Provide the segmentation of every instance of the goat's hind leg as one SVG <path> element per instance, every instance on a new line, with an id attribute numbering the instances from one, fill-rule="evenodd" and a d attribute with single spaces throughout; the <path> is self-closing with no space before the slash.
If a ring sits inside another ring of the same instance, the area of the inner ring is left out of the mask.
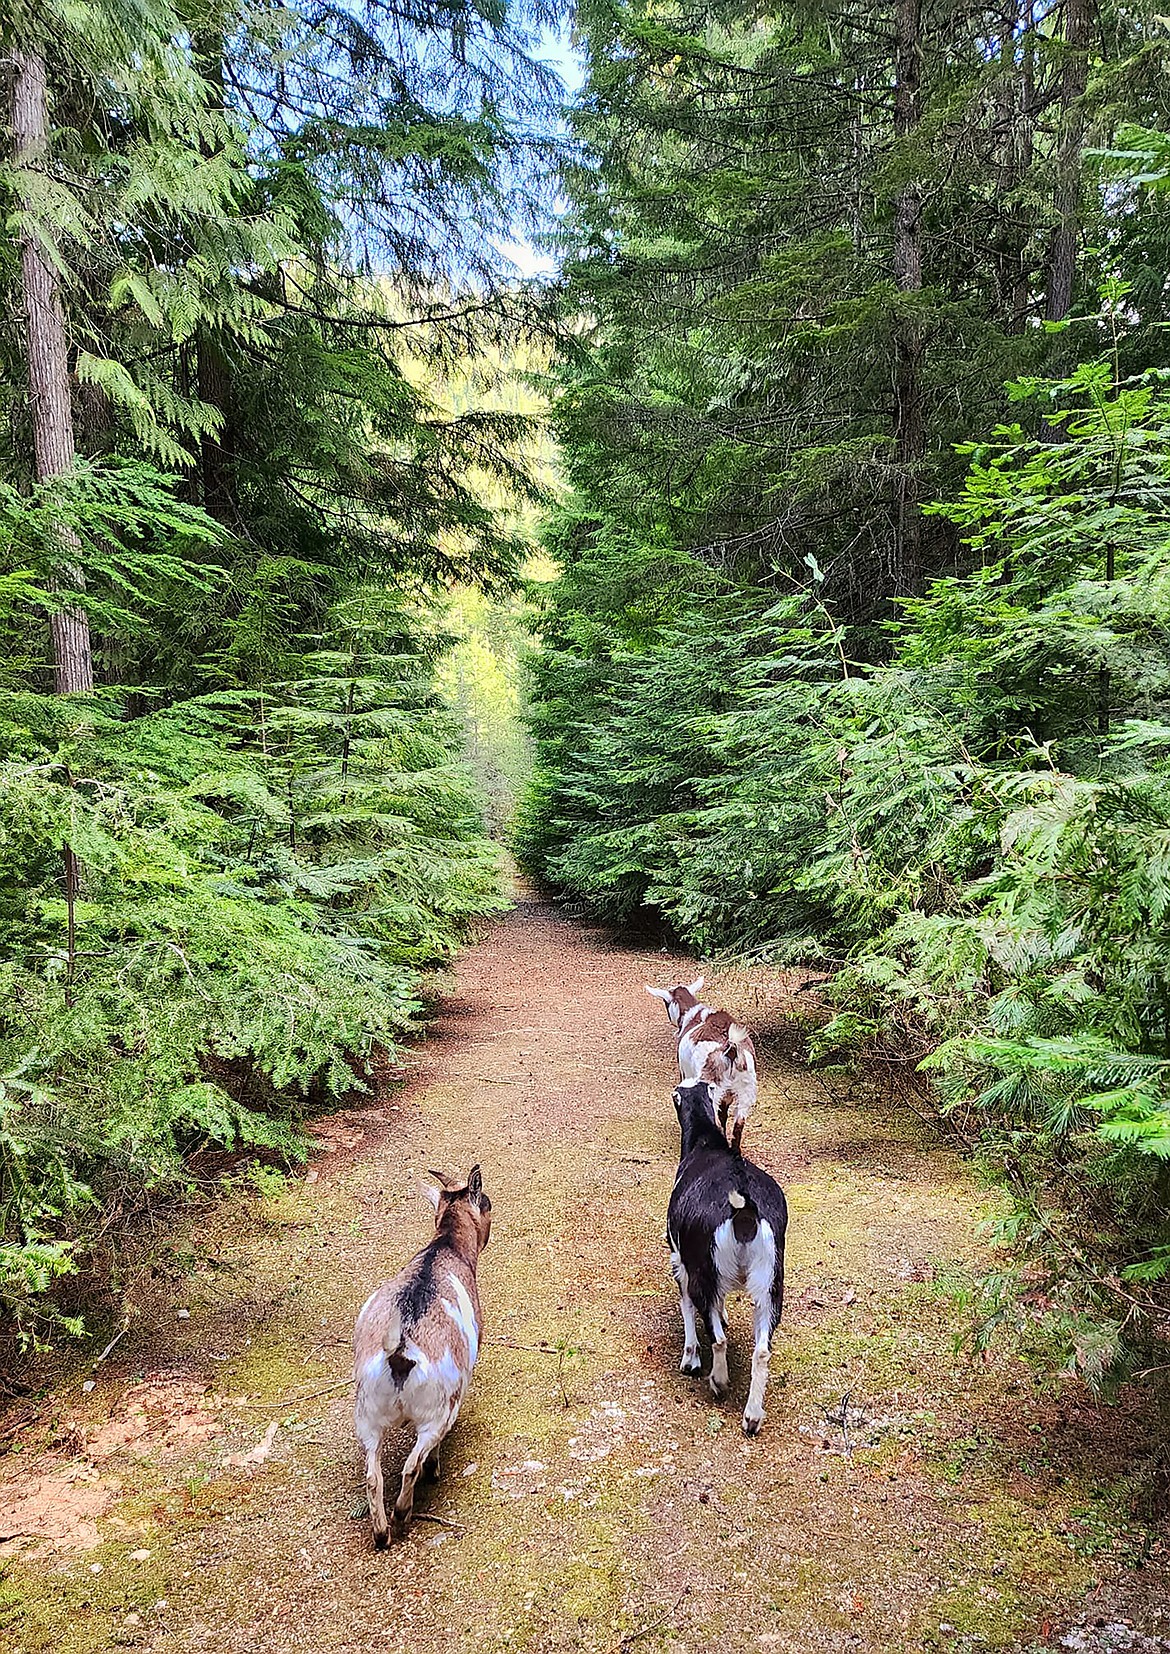
<path id="1" fill-rule="evenodd" d="M 404 1464 L 400 1491 L 394 1507 L 393 1518 L 394 1538 L 402 1538 L 412 1517 L 415 1487 L 425 1462 L 432 1452 L 436 1453 L 446 1432 L 446 1423 L 429 1423 L 420 1427 L 416 1442 Z"/>
<path id="2" fill-rule="evenodd" d="M 754 1342 L 751 1385 L 742 1421 L 744 1433 L 753 1435 L 759 1432 L 764 1418 L 764 1398 L 768 1380 L 772 1339 L 781 1319 L 784 1297 L 784 1251 L 781 1237 L 768 1290 L 762 1290 L 762 1283 L 756 1282 L 757 1297 L 753 1292 L 754 1314 Z"/>
<path id="3" fill-rule="evenodd" d="M 726 1325 L 724 1321 L 725 1303 L 718 1300 L 710 1309 L 709 1320 L 712 1342 L 712 1365 L 709 1381 L 711 1392 L 717 1398 L 722 1398 L 729 1386 L 729 1379 Z"/>
<path id="4" fill-rule="evenodd" d="M 672 1270 L 680 1295 L 680 1309 L 683 1322 L 684 1346 L 680 1369 L 683 1374 L 696 1375 L 701 1369 L 696 1306 L 690 1296 L 688 1273 L 677 1250 L 672 1250 L 671 1259 Z"/>
<path id="5" fill-rule="evenodd" d="M 366 1482 L 369 1511 L 375 1546 L 382 1549 L 387 1543 L 389 1531 L 384 1499 L 384 1487 L 381 1461 L 382 1435 L 371 1426 L 359 1426 L 359 1439 L 365 1451 L 366 1461 Z"/>
<path id="6" fill-rule="evenodd" d="M 772 1294 L 768 1293 L 754 1304 L 754 1343 L 751 1366 L 751 1380 L 748 1398 L 742 1418 L 742 1427 L 746 1435 L 758 1434 L 764 1419 L 764 1399 L 769 1373 L 772 1335 L 774 1323 Z"/>

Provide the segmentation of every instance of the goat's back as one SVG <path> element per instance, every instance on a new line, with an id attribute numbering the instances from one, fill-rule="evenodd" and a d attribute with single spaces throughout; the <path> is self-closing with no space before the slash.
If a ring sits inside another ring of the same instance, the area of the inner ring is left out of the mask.
<path id="1" fill-rule="evenodd" d="M 391 1352 L 409 1343 L 431 1362 L 436 1362 L 449 1350 L 459 1366 L 470 1369 L 477 1357 L 481 1314 L 475 1267 L 442 1236 L 436 1236 L 396 1277 L 377 1288 L 358 1313 L 354 1331 L 355 1373 L 362 1374 L 370 1360 L 381 1351 Z"/>
<path id="2" fill-rule="evenodd" d="M 778 1243 L 782 1242 L 787 1227 L 787 1205 L 783 1190 L 766 1171 L 719 1144 L 702 1144 L 680 1162 L 668 1209 L 668 1227 L 672 1236 L 700 1232 L 713 1233 L 735 1208 L 731 1196 L 741 1194 L 770 1226 Z"/>

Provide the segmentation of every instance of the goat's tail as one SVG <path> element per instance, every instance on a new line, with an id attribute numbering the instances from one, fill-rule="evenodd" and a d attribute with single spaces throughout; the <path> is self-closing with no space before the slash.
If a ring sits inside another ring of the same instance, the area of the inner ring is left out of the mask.
<path id="1" fill-rule="evenodd" d="M 382 1341 L 388 1367 L 396 1382 L 402 1384 L 417 1363 L 405 1353 L 406 1338 L 400 1309 L 396 1304 L 388 1313 Z"/>
<path id="2" fill-rule="evenodd" d="M 754 1052 L 748 1029 L 742 1025 L 733 1022 L 729 1026 L 725 1050 L 728 1061 L 733 1069 L 738 1068 L 744 1070 L 750 1068 L 754 1069 Z"/>
<path id="3" fill-rule="evenodd" d="M 742 1244 L 752 1241 L 758 1232 L 760 1221 L 760 1215 L 757 1207 L 748 1193 L 733 1189 L 728 1198 L 731 1209 L 732 1227 L 736 1241 Z"/>

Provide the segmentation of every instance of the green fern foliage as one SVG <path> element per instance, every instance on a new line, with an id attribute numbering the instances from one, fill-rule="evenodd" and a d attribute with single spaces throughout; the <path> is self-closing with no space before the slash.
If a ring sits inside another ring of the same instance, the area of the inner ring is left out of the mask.
<path id="1" fill-rule="evenodd" d="M 417 1025 L 421 970 L 452 952 L 471 917 L 499 905 L 499 853 L 483 837 L 479 805 L 432 685 L 433 639 L 423 618 L 377 591 L 352 595 L 329 618 L 329 648 L 305 648 L 300 678 L 262 692 L 246 690 L 191 698 L 127 720 L 123 697 L 107 693 L 79 722 L 76 707 L 22 691 L 0 692 L 8 756 L 0 765 L 0 914 L 7 942 L 0 1024 L 0 1195 L 5 1224 L 0 1299 L 36 1327 L 35 1303 L 84 1248 L 87 1223 L 183 1184 L 190 1154 L 208 1145 L 302 1155 L 304 1111 L 366 1085 L 372 1058 Z M 85 869 L 74 900 L 61 890 L 60 844 L 69 844 Z"/>
<path id="2" fill-rule="evenodd" d="M 876 1038 L 920 1059 L 960 1128 L 1003 1179 L 1019 1208 L 1012 1243 L 1023 1262 L 1003 1303 L 1046 1291 L 1067 1360 L 1106 1387 L 1150 1332 L 1170 1333 L 1168 1186 L 1170 1171 L 1170 470 L 1170 398 L 1160 371 L 1125 376 L 1118 349 L 1058 380 L 1026 379 L 1009 387 L 1016 419 L 965 450 L 970 470 L 956 499 L 935 509 L 962 533 L 970 564 L 902 605 L 885 662 L 852 658 L 857 642 L 810 594 L 775 602 L 765 587 L 722 583 L 696 611 L 662 588 L 665 617 L 646 635 L 640 609 L 627 632 L 594 624 L 610 568 L 604 557 L 577 559 L 552 595 L 545 646 L 533 663 L 538 768 L 518 841 L 525 864 L 551 887 L 616 921 L 651 911 L 696 948 L 835 965 L 837 1018 L 820 1037 L 822 1050 Z M 1106 317 L 1124 308 L 1124 292 L 1106 291 Z"/>

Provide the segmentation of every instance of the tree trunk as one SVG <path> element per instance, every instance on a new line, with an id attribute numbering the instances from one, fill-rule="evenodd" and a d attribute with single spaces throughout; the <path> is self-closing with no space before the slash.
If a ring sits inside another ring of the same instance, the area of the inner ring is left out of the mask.
<path id="1" fill-rule="evenodd" d="M 922 519 L 920 509 L 921 468 L 925 452 L 925 430 L 922 388 L 924 345 L 921 324 L 918 318 L 904 314 L 897 322 L 894 344 L 894 429 L 897 472 L 895 506 L 894 595 L 910 595 L 920 589 L 922 569 Z M 916 129 L 921 117 L 921 0 L 897 0 L 894 128 L 896 140 L 904 140 Z M 895 205 L 894 272 L 899 292 L 907 296 L 922 289 L 921 190 L 916 180 L 905 183 Z"/>
<path id="2" fill-rule="evenodd" d="M 996 124 L 1001 136 L 1001 158 L 997 163 L 998 187 L 1003 201 L 995 255 L 1000 314 L 1006 331 L 1014 336 L 1024 333 L 1034 302 L 1034 273 L 1029 255 L 1032 225 L 1030 194 L 1025 188 L 1034 162 L 1035 86 L 1035 0 L 1007 0 L 1000 22 L 999 67 Z"/>
<path id="3" fill-rule="evenodd" d="M 1082 171 L 1085 128 L 1085 95 L 1088 78 L 1089 53 L 1097 16 L 1096 0 L 1064 0 L 1063 63 L 1061 72 L 1060 121 L 1053 202 L 1056 223 L 1049 246 L 1046 277 L 1046 320 L 1062 321 L 1071 310 L 1083 203 Z"/>
<path id="4" fill-rule="evenodd" d="M 1012 145 L 1012 168 L 1016 189 L 1030 176 L 1035 154 L 1034 132 L 1036 115 L 1035 60 L 1035 0 L 1026 0 L 1026 30 L 1023 42 L 1018 107 Z M 1034 219 L 1021 203 L 1016 209 L 1019 219 L 1014 249 L 1015 278 L 1008 330 L 1015 334 L 1023 334 L 1035 300 L 1035 267 L 1027 255 Z"/>
<path id="5" fill-rule="evenodd" d="M 21 285 L 37 480 L 43 482 L 72 471 L 75 455 L 66 330 L 57 274 L 29 225 L 21 229 Z M 14 54 L 15 67 L 12 126 L 20 205 L 27 216 L 33 205 L 20 185 L 21 175 L 44 167 L 48 148 L 48 106 L 46 62 L 37 50 L 18 48 Z M 50 629 L 57 693 L 92 693 L 94 682 L 88 618 L 82 609 L 67 606 L 51 616 Z M 61 577 L 76 589 L 84 585 L 79 542 L 71 530 L 60 529 Z"/>
<path id="6" fill-rule="evenodd" d="M 109 398 L 100 386 L 89 381 L 77 384 L 74 408 L 75 438 L 79 452 L 89 458 L 95 458 L 108 453 L 112 447 L 114 428 Z M 128 682 L 131 653 L 129 640 L 117 633 L 105 632 L 97 635 L 94 651 L 94 679 L 105 686 L 122 686 Z"/>

